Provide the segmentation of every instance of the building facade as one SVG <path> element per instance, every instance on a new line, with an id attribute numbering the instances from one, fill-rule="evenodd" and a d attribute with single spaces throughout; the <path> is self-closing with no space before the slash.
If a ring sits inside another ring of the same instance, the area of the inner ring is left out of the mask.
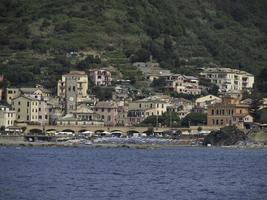
<path id="1" fill-rule="evenodd" d="M 94 85 L 97 86 L 110 86 L 112 82 L 112 76 L 110 71 L 106 70 L 102 70 L 104 69 L 100 70 L 91 70 L 90 73 L 90 78 Z"/>
<path id="2" fill-rule="evenodd" d="M 118 121 L 118 106 L 116 102 L 112 101 L 101 101 L 97 103 L 96 104 L 94 108 L 95 113 L 99 114 L 101 116 L 101 120 L 104 121 L 104 125 L 107 126 L 116 126 Z"/>
<path id="3" fill-rule="evenodd" d="M 41 125 L 45 125 L 49 123 L 49 110 L 46 102 L 41 100 L 36 99 L 28 96 L 21 95 L 21 96 L 15 98 L 12 102 L 12 106 L 13 108 L 16 112 L 16 120 L 17 122 L 36 123 Z"/>
<path id="4" fill-rule="evenodd" d="M 10 109 L 9 107 L 0 105 L 0 127 L 7 127 L 14 126 L 14 125 L 16 118 L 16 114 L 15 110 Z"/>
<path id="5" fill-rule="evenodd" d="M 8 88 L 7 87 L 5 96 L 6 98 L 6 102 L 11 105 L 13 99 L 23 94 L 23 95 L 33 97 L 31 98 L 36 98 L 40 99 L 45 98 L 49 98 L 51 95 L 51 91 L 46 89 L 42 86 L 40 85 L 36 85 L 36 87 L 20 88 Z"/>
<path id="6" fill-rule="evenodd" d="M 229 68 L 204 68 L 202 72 L 200 73 L 204 78 L 208 79 L 219 87 L 219 91 L 223 93 L 229 92 L 233 92 L 238 91 L 238 92 L 245 91 L 249 91 L 253 88 L 254 82 L 254 76 L 251 74 L 247 72 Z"/>
<path id="7" fill-rule="evenodd" d="M 213 104 L 208 107 L 207 124 L 209 126 L 228 126 L 235 125 L 241 127 L 243 127 L 245 120 L 245 119 L 249 114 L 249 105 L 243 104 L 241 104 L 239 99 L 230 97 L 224 97 L 221 103 L 219 103 Z"/>
<path id="8" fill-rule="evenodd" d="M 192 76 L 188 76 L 177 74 L 173 74 L 169 75 L 165 75 L 160 77 L 163 78 L 165 82 L 165 89 L 168 89 L 166 90 L 176 92 L 179 94 L 183 94 L 198 95 L 201 93 L 201 89 L 199 87 L 199 82 L 198 78 Z"/>
<path id="9" fill-rule="evenodd" d="M 57 96 L 61 98 L 64 103 L 64 105 L 66 113 L 70 113 L 72 111 L 76 110 L 77 106 L 77 103 L 88 97 L 87 90 L 88 92 L 88 77 L 86 73 L 82 71 L 71 71 L 70 73 L 63 75 L 61 80 L 58 81 L 57 92 Z"/>

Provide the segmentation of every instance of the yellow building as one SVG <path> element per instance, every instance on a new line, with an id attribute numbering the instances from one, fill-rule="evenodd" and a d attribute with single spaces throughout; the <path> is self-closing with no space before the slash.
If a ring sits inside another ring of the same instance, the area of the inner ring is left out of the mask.
<path id="1" fill-rule="evenodd" d="M 161 116 L 163 113 L 167 111 L 167 108 L 170 104 L 168 102 L 157 100 L 139 100 L 137 101 L 129 102 L 129 111 L 132 110 L 144 110 L 145 112 L 146 117 L 156 115 Z"/>
<path id="2" fill-rule="evenodd" d="M 225 97 L 222 99 L 222 103 L 218 103 L 210 105 L 208 108 L 207 125 L 210 126 L 225 126 L 234 125 L 242 127 L 245 120 L 245 117 L 248 116 L 249 112 L 249 105 L 243 104 L 241 104 L 239 98 Z"/>
<path id="3" fill-rule="evenodd" d="M 62 75 L 62 79 L 58 81 L 57 90 L 57 96 L 61 97 L 66 95 L 67 90 L 71 89 L 69 88 L 67 88 L 67 84 L 66 82 L 70 80 L 73 81 L 75 81 L 76 85 L 77 100 L 78 99 L 86 98 L 89 95 L 87 94 L 88 88 L 88 75 L 83 71 L 71 71 L 67 74 Z"/>
<path id="4" fill-rule="evenodd" d="M 16 121 L 21 122 L 39 122 L 38 114 L 39 108 L 39 100 L 30 97 L 24 96 L 20 96 L 13 99 L 12 106 L 14 110 L 15 110 L 17 114 L 16 117 Z"/>

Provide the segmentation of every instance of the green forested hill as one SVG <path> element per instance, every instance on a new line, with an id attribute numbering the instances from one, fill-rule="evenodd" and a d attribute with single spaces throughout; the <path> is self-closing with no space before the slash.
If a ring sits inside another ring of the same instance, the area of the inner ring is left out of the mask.
<path id="1" fill-rule="evenodd" d="M 261 0 L 147 0 L 0 0 L 0 72 L 5 74 L 11 85 L 26 84 L 40 82 L 51 87 L 58 75 L 72 68 L 84 68 L 88 67 L 79 59 L 66 58 L 66 53 L 72 51 L 81 51 L 96 50 L 103 53 L 106 58 L 107 62 L 119 64 L 129 61 L 143 61 L 148 59 L 150 54 L 164 67 L 178 70 L 185 65 L 194 65 L 199 66 L 214 63 L 246 70 L 255 74 L 261 74 L 267 65 L 267 0 Z M 88 64 L 90 68 L 90 58 Z"/>

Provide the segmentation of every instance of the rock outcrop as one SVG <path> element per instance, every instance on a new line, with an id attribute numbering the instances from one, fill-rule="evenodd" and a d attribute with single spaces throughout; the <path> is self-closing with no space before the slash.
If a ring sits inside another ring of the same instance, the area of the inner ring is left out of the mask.
<path id="1" fill-rule="evenodd" d="M 246 134 L 237 128 L 232 126 L 228 126 L 230 127 L 226 127 L 222 128 L 219 130 L 212 131 L 210 134 L 205 137 L 203 144 L 207 146 L 209 144 L 211 144 L 213 146 L 229 146 L 234 145 L 241 142 L 245 142 L 247 138 Z"/>

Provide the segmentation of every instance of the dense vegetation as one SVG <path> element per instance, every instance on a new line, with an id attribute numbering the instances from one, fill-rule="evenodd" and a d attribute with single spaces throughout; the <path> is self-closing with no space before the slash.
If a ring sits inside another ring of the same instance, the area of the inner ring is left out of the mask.
<path id="1" fill-rule="evenodd" d="M 260 76 L 266 86 L 267 42 L 267 0 L 212 0 L 129 0 L 0 0 L 0 70 L 6 77 L 11 85 L 41 83 L 48 87 L 53 87 L 60 74 L 72 69 L 86 69 L 96 65 L 102 65 L 113 64 L 126 74 L 123 66 L 129 66 L 129 62 L 148 60 L 151 54 L 164 67 L 169 68 L 176 72 L 185 72 L 189 74 L 194 72 L 194 66 L 202 66 L 211 63 L 215 63 L 246 70 Z M 88 57 L 89 52 L 101 54 L 101 60 Z M 267 88 L 257 84 L 260 92 L 266 92 Z M 133 77 L 133 70 L 129 77 L 134 81 L 141 76 Z"/>

